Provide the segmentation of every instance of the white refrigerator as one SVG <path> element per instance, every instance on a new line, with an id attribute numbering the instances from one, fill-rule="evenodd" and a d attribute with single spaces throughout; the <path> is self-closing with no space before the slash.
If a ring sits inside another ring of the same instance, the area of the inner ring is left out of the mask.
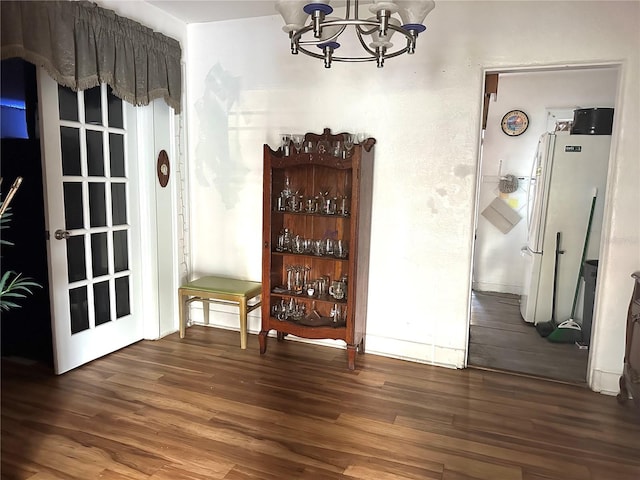
<path id="1" fill-rule="evenodd" d="M 599 254 L 611 136 L 607 135 L 571 135 L 567 132 L 544 133 L 540 138 L 533 165 L 529 190 L 527 210 L 528 232 L 527 244 L 522 248 L 525 275 L 523 293 L 520 298 L 521 317 L 527 322 L 533 323 L 546 322 L 552 319 L 552 309 L 554 285 L 556 234 L 560 232 L 560 249 L 563 253 L 559 255 L 557 274 L 556 307 L 555 318 L 558 323 L 571 318 L 576 286 L 580 284 L 581 261 L 593 199 L 595 195 L 595 206 L 585 260 L 597 259 Z"/>

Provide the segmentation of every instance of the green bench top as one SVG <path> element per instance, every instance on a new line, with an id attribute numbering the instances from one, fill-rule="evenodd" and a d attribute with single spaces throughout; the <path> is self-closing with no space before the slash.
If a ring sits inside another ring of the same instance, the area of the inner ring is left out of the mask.
<path id="1" fill-rule="evenodd" d="M 205 276 L 188 283 L 182 285 L 181 288 L 199 290 L 204 292 L 242 296 L 249 298 L 253 298 L 261 293 L 261 283 L 257 282 L 241 280 L 233 278 L 217 276 Z"/>

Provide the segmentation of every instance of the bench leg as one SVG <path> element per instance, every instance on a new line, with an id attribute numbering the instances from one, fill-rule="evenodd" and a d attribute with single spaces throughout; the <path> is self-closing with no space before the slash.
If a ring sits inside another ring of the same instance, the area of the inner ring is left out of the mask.
<path id="1" fill-rule="evenodd" d="M 209 325 L 210 304 L 210 302 L 205 299 L 202 300 L 203 310 L 203 320 L 205 325 Z"/>
<path id="2" fill-rule="evenodd" d="M 186 301 L 186 295 L 184 295 L 179 290 L 179 303 L 179 330 L 180 338 L 185 338 L 187 320 L 186 319 L 187 312 Z"/>
<path id="3" fill-rule="evenodd" d="M 246 349 L 247 343 L 247 321 L 248 323 L 247 314 L 247 303 L 245 298 L 239 302 L 240 316 L 240 323 L 241 345 L 241 349 Z"/>

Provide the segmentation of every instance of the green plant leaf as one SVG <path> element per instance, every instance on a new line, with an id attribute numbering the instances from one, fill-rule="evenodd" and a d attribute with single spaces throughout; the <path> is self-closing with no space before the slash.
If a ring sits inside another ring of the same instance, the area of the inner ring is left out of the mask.
<path id="1" fill-rule="evenodd" d="M 8 299 L 23 299 L 33 294 L 32 287 L 43 288 L 30 277 L 23 277 L 21 273 L 17 273 L 11 270 L 4 272 L 0 278 L 0 309 L 7 311 L 11 308 L 18 308 L 21 306 Z M 0 231 L 8 228 L 12 216 L 11 207 L 8 207 L 0 216 Z M 10 241 L 0 238 L 0 245 L 14 245 Z M 4 200 L 0 200 L 0 206 L 4 204 Z"/>
<path id="2" fill-rule="evenodd" d="M 4 291 L 4 286 L 6 282 L 10 275 L 11 275 L 12 271 L 8 271 L 4 273 L 0 279 L 0 291 Z"/>
<path id="3" fill-rule="evenodd" d="M 8 229 L 12 214 L 10 206 L 3 214 L 0 218 L 0 230 Z M 14 243 L 4 239 L 0 238 L 0 245 L 6 245 L 10 246 L 15 244 Z M 0 207 L 5 202 L 0 202 Z"/>
<path id="4" fill-rule="evenodd" d="M 0 279 L 0 309 L 7 310 L 11 308 L 19 308 L 19 305 L 7 299 L 8 298 L 26 298 L 27 294 L 32 295 L 33 293 L 30 287 L 36 287 L 41 288 L 41 285 L 35 282 L 29 277 L 22 277 L 22 274 L 12 271 L 8 271 L 4 273 Z"/>
<path id="5" fill-rule="evenodd" d="M 3 300 L 0 303 L 0 309 L 7 311 L 11 308 L 21 308 L 21 306 L 12 302 L 11 302 Z"/>
<path id="6" fill-rule="evenodd" d="M 4 294 L 3 292 L 3 297 L 9 297 L 22 298 L 26 298 L 26 295 L 24 294 L 13 292 L 5 292 Z"/>

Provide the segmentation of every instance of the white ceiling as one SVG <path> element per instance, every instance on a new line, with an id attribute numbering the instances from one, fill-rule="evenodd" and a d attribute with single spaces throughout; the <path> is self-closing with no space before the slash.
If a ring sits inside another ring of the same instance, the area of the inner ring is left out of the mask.
<path id="1" fill-rule="evenodd" d="M 152 5 L 162 10 L 185 23 L 198 23 L 265 16 L 276 15 L 279 13 L 275 10 L 275 2 L 272 0 L 235 0 L 231 1 L 227 0 L 143 0 L 147 3 Z"/>
<path id="2" fill-rule="evenodd" d="M 185 23 L 202 23 L 264 16 L 278 15 L 275 6 L 275 0 L 141 0 L 160 9 Z M 345 0 L 333 0 L 330 4 L 336 8 L 342 8 L 345 4 Z M 360 4 L 371 3 L 371 0 L 361 0 Z"/>

